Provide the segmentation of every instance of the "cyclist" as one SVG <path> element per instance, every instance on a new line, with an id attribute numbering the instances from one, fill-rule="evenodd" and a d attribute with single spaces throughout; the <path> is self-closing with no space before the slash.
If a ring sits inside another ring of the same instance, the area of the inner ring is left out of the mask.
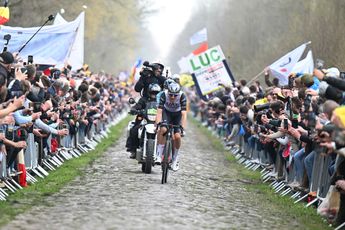
<path id="1" fill-rule="evenodd" d="M 157 115 L 156 120 L 156 124 L 161 122 L 174 125 L 181 125 L 184 131 L 186 126 L 187 116 L 186 110 L 187 100 L 186 95 L 182 92 L 179 84 L 175 83 L 172 83 L 167 86 L 167 90 L 160 97 L 160 101 L 158 107 Z M 173 153 L 171 169 L 176 172 L 179 168 L 179 150 L 181 146 L 181 135 L 185 134 L 182 133 L 180 128 L 174 126 L 173 147 Z M 163 135 L 167 132 L 167 128 L 162 126 L 159 129 L 157 134 L 158 142 L 157 148 L 156 163 L 160 164 L 162 160 L 162 154 L 164 150 L 165 144 L 165 139 Z"/>
<path id="2" fill-rule="evenodd" d="M 169 78 L 164 82 L 164 86 L 163 90 L 158 93 L 156 98 L 157 102 L 158 103 L 159 103 L 161 95 L 165 93 L 165 92 L 168 88 L 168 85 L 175 82 L 175 81 Z"/>

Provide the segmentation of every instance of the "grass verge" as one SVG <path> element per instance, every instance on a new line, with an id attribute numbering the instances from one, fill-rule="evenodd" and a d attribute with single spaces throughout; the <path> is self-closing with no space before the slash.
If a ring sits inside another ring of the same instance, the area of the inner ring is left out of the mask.
<path id="1" fill-rule="evenodd" d="M 243 185 L 247 189 L 255 194 L 256 198 L 266 208 L 273 208 L 278 211 L 277 215 L 281 215 L 282 219 L 289 220 L 292 222 L 296 221 L 303 225 L 303 229 L 333 229 L 316 213 L 316 209 L 311 207 L 305 208 L 303 203 L 294 204 L 292 200 L 288 197 L 282 197 L 274 193 L 274 191 L 266 184 L 261 181 L 260 173 L 257 171 L 248 170 L 241 165 L 237 163 L 233 155 L 229 151 L 225 149 L 221 140 L 213 135 L 212 132 L 205 127 L 196 119 L 189 116 L 188 122 L 198 127 L 201 134 L 205 135 L 210 142 L 213 149 L 223 154 L 230 163 L 230 167 L 235 170 L 238 178 L 237 179 L 248 181 L 250 182 Z"/>
<path id="2" fill-rule="evenodd" d="M 102 142 L 97 145 L 96 149 L 85 154 L 78 158 L 75 158 L 65 162 L 58 170 L 49 172 L 49 176 L 44 179 L 40 179 L 37 183 L 33 184 L 22 190 L 20 190 L 8 197 L 6 202 L 0 202 L 0 227 L 6 224 L 10 221 L 17 215 L 24 212 L 34 206 L 44 203 L 44 198 L 57 192 L 63 187 L 74 179 L 82 174 L 84 168 L 105 153 L 105 150 L 114 143 L 121 136 L 131 117 L 127 117 L 116 125 L 110 128 L 110 133 L 108 138 L 102 140 Z"/>

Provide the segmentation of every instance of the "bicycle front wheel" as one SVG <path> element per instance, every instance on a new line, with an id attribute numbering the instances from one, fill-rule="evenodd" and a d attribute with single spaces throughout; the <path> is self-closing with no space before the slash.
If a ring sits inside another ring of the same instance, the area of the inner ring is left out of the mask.
<path id="1" fill-rule="evenodd" d="M 169 166 L 169 154 L 171 150 L 171 142 L 168 140 L 166 143 L 163 154 L 164 157 L 162 163 L 162 177 L 161 182 L 162 184 L 167 183 L 168 172 Z"/>

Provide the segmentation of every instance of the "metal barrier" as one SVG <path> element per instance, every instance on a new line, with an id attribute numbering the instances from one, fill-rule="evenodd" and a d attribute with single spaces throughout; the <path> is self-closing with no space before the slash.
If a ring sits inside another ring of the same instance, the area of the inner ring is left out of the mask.
<path id="1" fill-rule="evenodd" d="M 116 124 L 124 118 L 125 118 L 127 114 L 126 110 L 120 114 L 118 111 L 113 110 L 105 121 L 103 120 L 99 120 L 88 127 L 84 124 L 77 124 L 75 133 L 61 138 L 57 138 L 59 146 L 55 153 L 47 154 L 51 149 L 51 141 L 54 137 L 50 134 L 47 138 L 47 148 L 43 148 L 43 144 L 44 140 L 41 138 L 35 138 L 34 133 L 29 133 L 26 141 L 27 145 L 24 156 L 24 160 L 26 167 L 26 181 L 32 184 L 37 182 L 36 176 L 43 178 L 49 175 L 48 170 L 54 170 L 62 165 L 67 160 L 74 158 L 80 157 L 82 153 L 85 153 L 94 148 L 100 142 L 102 138 L 107 137 L 109 131 L 109 127 Z M 6 166 L 6 156 L 4 155 L 0 165 L 0 200 L 4 201 L 9 194 L 7 191 L 14 192 L 18 189 L 23 189 L 13 178 L 9 176 Z M 8 191 L 2 188 L 3 184 Z"/>
<path id="2" fill-rule="evenodd" d="M 295 191 L 287 185 L 290 179 L 294 177 L 293 169 L 287 170 L 288 159 L 282 158 L 282 153 L 286 146 L 281 145 L 276 152 L 275 164 L 273 170 L 268 170 L 263 162 L 267 162 L 267 154 L 263 149 L 257 150 L 259 139 L 256 139 L 254 146 L 251 146 L 249 142 L 245 141 L 243 136 L 239 135 L 232 137 L 235 145 L 229 148 L 229 149 L 235 156 L 239 164 L 243 164 L 246 168 L 254 170 L 261 169 L 262 178 L 264 182 L 273 181 L 269 184 L 275 191 L 275 193 L 280 193 L 281 196 L 285 196 L 292 193 L 291 199 L 295 199 L 295 203 L 305 200 L 308 195 L 308 193 L 304 195 L 302 191 Z M 305 205 L 308 207 L 325 197 L 329 188 L 330 177 L 328 171 L 331 160 L 330 156 L 322 154 L 316 154 L 313 165 L 313 170 L 310 186 L 310 191 L 317 191 L 316 198 Z M 213 133 L 217 133 L 217 128 L 213 128 Z"/>

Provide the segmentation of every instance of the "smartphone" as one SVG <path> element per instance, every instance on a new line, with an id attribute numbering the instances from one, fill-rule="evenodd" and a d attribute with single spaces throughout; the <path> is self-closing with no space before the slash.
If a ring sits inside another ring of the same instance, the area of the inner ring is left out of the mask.
<path id="1" fill-rule="evenodd" d="M 28 64 L 32 64 L 33 62 L 33 56 L 32 55 L 28 55 L 28 59 L 27 60 Z"/>
<path id="2" fill-rule="evenodd" d="M 284 119 L 284 129 L 287 130 L 288 130 L 288 119 Z"/>

